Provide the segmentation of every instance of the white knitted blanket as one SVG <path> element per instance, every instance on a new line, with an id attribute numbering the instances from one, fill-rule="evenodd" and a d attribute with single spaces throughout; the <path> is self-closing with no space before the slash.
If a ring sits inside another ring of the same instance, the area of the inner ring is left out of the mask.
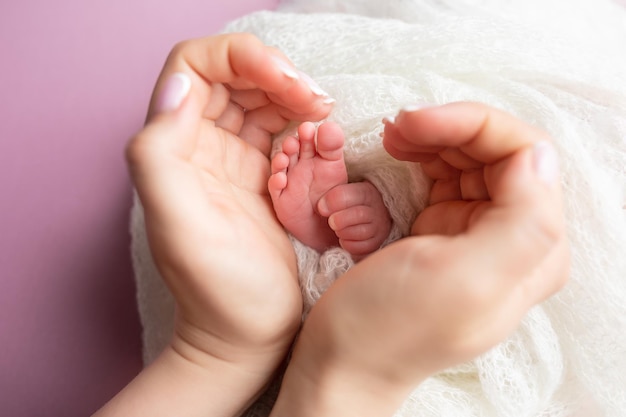
<path id="1" fill-rule="evenodd" d="M 381 190 L 395 223 L 391 240 L 407 232 L 409 224 L 422 205 L 427 186 L 418 169 L 391 160 L 380 147 L 381 117 L 394 114 L 403 105 L 421 102 L 438 104 L 461 100 L 480 101 L 503 109 L 552 133 L 561 156 L 573 267 L 570 283 L 559 294 L 532 310 L 509 339 L 474 361 L 434 376 L 418 387 L 396 415 L 420 417 L 513 416 L 517 417 L 626 416 L 626 139 L 626 10 L 609 0 L 293 0 L 282 5 L 283 12 L 334 12 L 325 14 L 260 12 L 234 22 L 226 30 L 253 32 L 270 45 L 276 45 L 338 101 L 330 118 L 343 126 L 347 136 L 345 153 L 351 179 L 367 178 Z M 172 328 L 173 304 L 149 256 L 140 204 L 135 204 L 132 223 L 133 251 L 140 313 L 144 330 L 145 362 L 150 362 L 168 340 Z M 298 253 L 301 280 L 307 306 L 313 304 L 327 286 L 352 263 L 341 249 L 319 255 L 294 241 Z M 268 409 L 266 404 L 252 414 L 260 415 Z"/>

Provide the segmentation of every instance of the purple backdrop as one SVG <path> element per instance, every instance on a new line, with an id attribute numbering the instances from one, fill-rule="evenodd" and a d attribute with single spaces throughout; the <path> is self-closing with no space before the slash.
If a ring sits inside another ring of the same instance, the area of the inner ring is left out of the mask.
<path id="1" fill-rule="evenodd" d="M 0 10 L 0 333 L 0 416 L 88 416 L 130 380 L 141 369 L 140 335 L 129 255 L 128 214 L 131 202 L 131 191 L 122 153 L 126 140 L 141 127 L 151 89 L 169 49 L 178 40 L 212 34 L 220 30 L 227 21 L 255 10 L 275 7 L 279 0 L 167 0 L 55 0 L 3 1 Z"/>

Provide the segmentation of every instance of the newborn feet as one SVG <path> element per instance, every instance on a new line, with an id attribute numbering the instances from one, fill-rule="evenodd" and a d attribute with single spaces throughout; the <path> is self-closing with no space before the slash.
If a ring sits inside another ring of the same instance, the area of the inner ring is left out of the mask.
<path id="1" fill-rule="evenodd" d="M 391 227 L 390 216 L 377 189 L 369 182 L 347 183 L 347 173 L 343 156 L 344 135 L 338 125 L 328 122 L 317 128 L 317 142 L 315 125 L 311 123 L 302 123 L 298 129 L 298 137 L 290 136 L 284 141 L 281 152 L 275 155 L 271 164 L 272 175 L 269 179 L 268 187 L 278 219 L 288 231 L 303 243 L 321 252 L 330 247 L 339 245 L 356 257 L 362 257 L 378 249 L 388 235 Z"/>

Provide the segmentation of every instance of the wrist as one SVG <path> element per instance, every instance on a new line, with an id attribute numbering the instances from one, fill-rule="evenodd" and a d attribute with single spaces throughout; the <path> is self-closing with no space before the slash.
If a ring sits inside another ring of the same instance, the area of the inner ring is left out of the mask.
<path id="1" fill-rule="evenodd" d="M 147 367 L 120 392 L 100 410 L 93 417 L 118 416 L 123 415 L 127 417 L 139 416 L 168 417 L 173 415 L 189 417 L 231 417 L 241 415 L 264 390 L 272 375 L 272 371 L 256 369 L 251 363 L 236 363 L 213 356 L 198 350 L 175 337 L 154 362 Z"/>
<path id="2" fill-rule="evenodd" d="M 362 367 L 356 368 L 342 361 L 336 361 L 329 357 L 313 359 L 316 355 L 308 355 L 302 343 L 298 344 L 283 380 L 279 396 L 270 417 L 290 417 L 296 415 L 300 417 L 350 416 L 361 417 L 391 417 L 400 407 L 415 387 L 415 386 L 393 381 L 370 372 Z"/>

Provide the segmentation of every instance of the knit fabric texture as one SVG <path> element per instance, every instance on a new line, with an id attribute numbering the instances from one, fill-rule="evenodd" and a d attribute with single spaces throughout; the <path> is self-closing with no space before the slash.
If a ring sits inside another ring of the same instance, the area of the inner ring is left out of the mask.
<path id="1" fill-rule="evenodd" d="M 504 110 L 550 133 L 559 152 L 572 257 L 571 280 L 561 292 L 530 311 L 512 336 L 477 359 L 432 376 L 415 389 L 396 416 L 469 417 L 497 416 L 536 417 L 623 416 L 626 411 L 626 187 L 626 9 L 610 0 L 564 1 L 556 0 L 293 0 L 284 2 L 277 12 L 259 12 L 230 23 L 226 30 L 252 32 L 268 44 L 276 46 L 337 101 L 329 120 L 339 123 L 346 133 L 345 157 L 351 181 L 369 179 L 380 191 L 395 223 L 388 242 L 408 234 L 413 219 L 424 206 L 429 184 L 417 165 L 398 162 L 385 153 L 381 145 L 382 117 L 395 115 L 402 106 L 425 103 L 436 104 L 470 100 L 485 103 Z M 132 215 L 133 253 L 146 363 L 151 362 L 170 338 L 173 324 L 173 300 L 161 281 L 149 253 L 140 203 L 136 201 Z M 339 247 L 319 254 L 293 239 L 307 311 L 333 282 L 353 264 L 348 254 Z M 271 394 L 250 410 L 249 417 L 266 416 L 271 408 Z"/>

